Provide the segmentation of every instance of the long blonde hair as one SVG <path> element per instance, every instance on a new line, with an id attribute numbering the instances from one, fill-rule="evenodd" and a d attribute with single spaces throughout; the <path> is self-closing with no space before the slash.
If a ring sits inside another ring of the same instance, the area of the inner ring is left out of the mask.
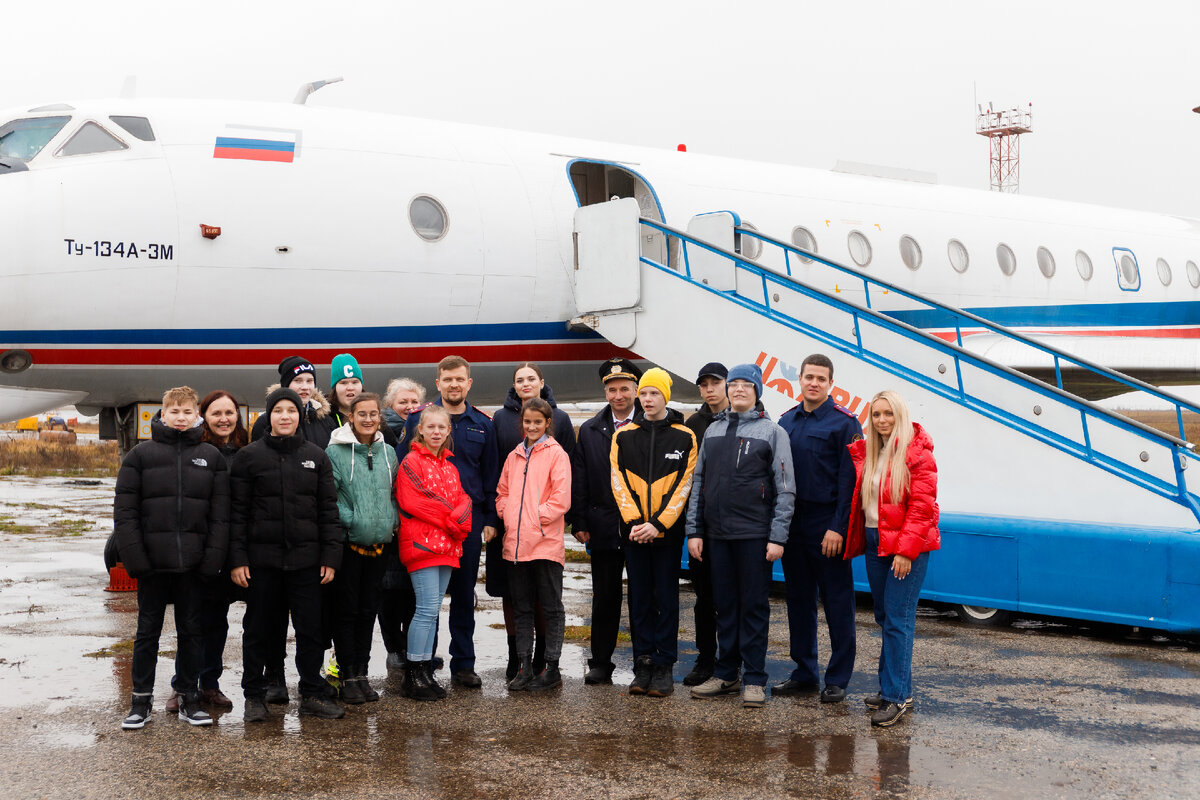
<path id="1" fill-rule="evenodd" d="M 887 469 L 891 477 L 887 498 L 894 503 L 899 501 L 909 489 L 910 475 L 906 462 L 907 450 L 915 435 L 907 404 L 896 391 L 886 390 L 878 393 L 870 400 L 868 415 L 872 414 L 874 405 L 879 399 L 888 402 L 894 415 L 894 427 L 887 440 L 883 442 L 869 415 L 866 435 L 866 456 L 863 471 L 863 484 L 862 489 L 864 502 L 870 499 L 868 491 L 874 492 L 873 479 L 881 458 L 887 458 Z M 880 502 L 884 499 L 881 491 Z"/>

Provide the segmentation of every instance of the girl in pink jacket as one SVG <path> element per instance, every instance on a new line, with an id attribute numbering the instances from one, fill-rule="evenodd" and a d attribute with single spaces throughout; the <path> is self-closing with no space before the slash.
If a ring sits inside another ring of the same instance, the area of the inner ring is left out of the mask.
<path id="1" fill-rule="evenodd" d="M 504 523 L 503 559 L 510 563 L 509 584 L 515 612 L 517 653 L 520 663 L 518 674 L 507 684 L 510 691 L 551 689 L 562 684 L 559 666 L 565 623 L 565 615 L 562 601 L 563 569 L 565 560 L 564 517 L 570 505 L 571 477 L 569 457 L 553 437 L 552 408 L 544 399 L 532 398 L 523 403 L 521 420 L 525 439 L 507 455 L 497 489 L 496 508 Z M 533 676 L 532 655 L 535 601 L 541 605 L 546 619 L 546 665 L 541 674 Z"/>

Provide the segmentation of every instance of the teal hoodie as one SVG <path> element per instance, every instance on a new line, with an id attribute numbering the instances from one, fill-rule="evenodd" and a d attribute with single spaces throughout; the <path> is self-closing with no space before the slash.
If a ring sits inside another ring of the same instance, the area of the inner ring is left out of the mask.
<path id="1" fill-rule="evenodd" d="M 398 523 L 394 486 L 399 467 L 394 449 L 384 442 L 382 433 L 377 431 L 374 442 L 370 446 L 359 443 L 348 423 L 333 431 L 326 451 L 333 465 L 333 473 L 337 488 L 339 514 L 348 534 L 348 540 L 356 545 L 366 546 L 386 543 L 392 539 Z"/>

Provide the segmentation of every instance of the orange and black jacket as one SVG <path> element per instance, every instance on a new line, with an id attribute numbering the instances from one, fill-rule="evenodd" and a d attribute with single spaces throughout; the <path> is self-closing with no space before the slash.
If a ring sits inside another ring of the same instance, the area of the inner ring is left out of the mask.
<path id="1" fill-rule="evenodd" d="M 669 408 L 665 420 L 651 421 L 639 414 L 630 424 L 616 431 L 612 439 L 610 458 L 613 493 L 622 517 L 621 536 L 627 540 L 632 527 L 648 521 L 660 531 L 654 544 L 679 546 L 682 540 L 687 507 L 697 455 L 695 435 L 683 424 L 682 414 Z"/>

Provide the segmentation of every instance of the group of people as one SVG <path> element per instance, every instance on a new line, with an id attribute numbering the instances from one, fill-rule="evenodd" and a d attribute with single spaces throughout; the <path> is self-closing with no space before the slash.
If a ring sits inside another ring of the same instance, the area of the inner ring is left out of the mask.
<path id="1" fill-rule="evenodd" d="M 509 651 L 505 680 L 509 691 L 542 691 L 561 686 L 560 660 L 565 623 L 562 593 L 567 528 L 590 552 L 592 587 L 591 651 L 585 684 L 611 684 L 626 576 L 634 668 L 629 694 L 661 698 L 673 694 L 678 651 L 680 555 L 685 541 L 695 593 L 696 665 L 683 680 L 697 699 L 740 694 L 747 709 L 764 705 L 771 563 L 783 559 L 793 673 L 770 690 L 773 695 L 819 694 L 822 702 L 844 701 L 855 658 L 854 596 L 849 559 L 865 553 L 876 618 L 883 628 L 879 693 L 865 699 L 875 725 L 889 726 L 912 708 L 911 657 L 916 605 L 930 551 L 938 548 L 936 479 L 931 440 L 893 391 L 873 398 L 865 437 L 857 419 L 830 400 L 834 364 L 822 354 L 808 357 L 801 368 L 802 402 L 774 423 L 762 408 L 762 373 L 756 365 L 706 364 L 696 378 L 704 405 L 687 420 L 670 403 L 672 380 L 666 371 L 613 357 L 599 367 L 606 405 L 576 432 L 535 363 L 518 364 L 505 404 L 491 418 L 469 402 L 471 365 L 456 355 L 438 362 L 434 401 L 410 378 L 392 380 L 384 397 L 363 391 L 362 372 L 352 354 L 333 359 L 329 398 L 317 389 L 315 366 L 300 356 L 285 358 L 253 430 L 247 433 L 232 395 L 218 390 L 201 399 L 187 386 L 168 390 L 146 441 L 127 453 L 117 479 L 113 530 L 124 567 L 138 582 L 138 629 L 133 658 L 131 708 L 121 727 L 140 729 L 150 718 L 159 637 L 167 604 L 173 603 L 179 646 L 168 709 L 197 727 L 213 723 L 205 707 L 232 708 L 219 686 L 231 602 L 245 600 L 242 685 L 247 723 L 266 720 L 269 704 L 289 702 L 283 670 L 288 618 L 295 632 L 301 714 L 340 719 L 351 705 L 380 699 L 366 677 L 377 618 L 390 668 L 403 669 L 403 694 L 430 702 L 447 696 L 438 680 L 437 633 L 441 601 L 449 594 L 450 682 L 463 690 L 483 685 L 475 669 L 475 591 L 481 554 L 487 547 L 486 592 L 502 599 Z M 817 653 L 817 597 L 824 603 L 833 651 L 821 684 Z M 336 687 L 320 674 L 324 653 L 332 646 L 338 666 Z"/>

